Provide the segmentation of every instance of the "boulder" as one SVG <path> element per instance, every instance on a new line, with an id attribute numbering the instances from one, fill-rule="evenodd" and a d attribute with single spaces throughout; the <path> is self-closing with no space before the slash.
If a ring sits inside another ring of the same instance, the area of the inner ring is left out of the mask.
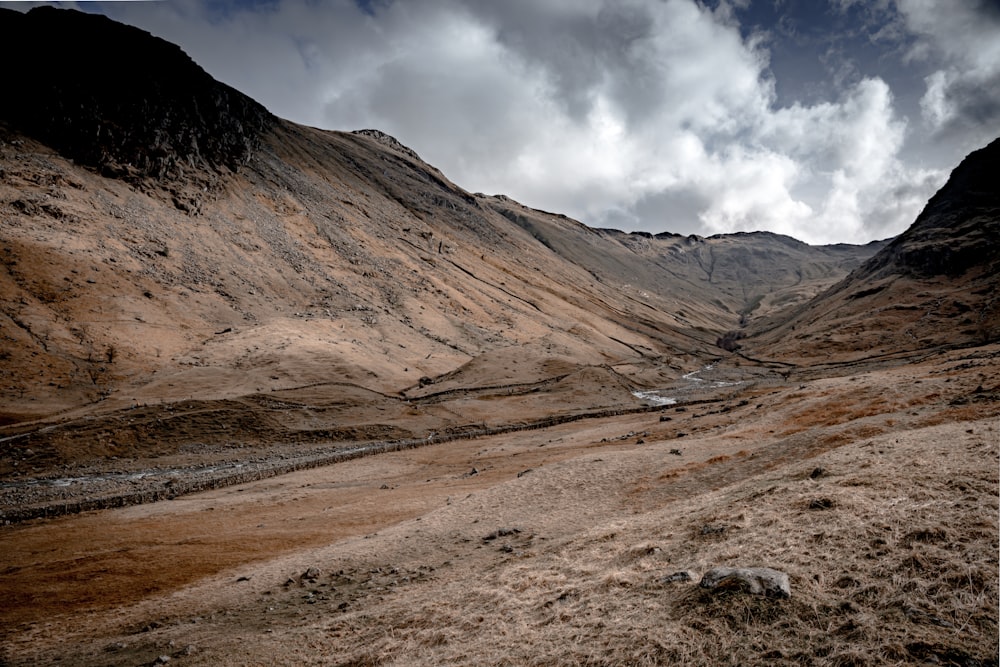
<path id="1" fill-rule="evenodd" d="M 688 582 L 692 580 L 691 574 L 686 571 L 677 571 L 661 579 L 661 583 L 679 583 Z"/>
<path id="2" fill-rule="evenodd" d="M 788 575 L 781 571 L 766 567 L 752 568 L 740 568 L 718 567 L 710 570 L 703 575 L 700 583 L 700 587 L 716 591 L 737 590 L 752 594 L 776 598 L 789 598 L 791 593 Z"/>
<path id="3" fill-rule="evenodd" d="M 300 582 L 314 582 L 320 578 L 321 574 L 320 570 L 315 567 L 309 567 L 306 571 L 301 574 L 299 578 Z"/>

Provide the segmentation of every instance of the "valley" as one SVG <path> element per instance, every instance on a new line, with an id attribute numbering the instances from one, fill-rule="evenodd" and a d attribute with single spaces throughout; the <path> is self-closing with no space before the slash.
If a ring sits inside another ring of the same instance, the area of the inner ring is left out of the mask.
<path id="1" fill-rule="evenodd" d="M 990 593 L 997 476 L 983 461 L 999 462 L 997 346 L 936 355 L 910 364 L 878 365 L 820 379 L 764 378 L 718 389 L 717 398 L 682 399 L 651 412 L 583 420 L 550 427 L 447 442 L 366 457 L 153 503 L 5 527 L 6 565 L 0 581 L 10 600 L 2 615 L 11 665 L 55 661 L 71 645 L 74 664 L 151 664 L 164 655 L 188 664 L 308 664 L 442 664 L 498 652 L 528 664 L 568 664 L 564 633 L 584 638 L 575 646 L 602 660 L 715 660 L 700 634 L 727 638 L 726 651 L 755 651 L 757 633 L 777 633 L 787 659 L 800 660 L 817 646 L 818 619 L 852 625 L 852 641 L 879 642 L 882 660 L 912 659 L 944 633 L 953 655 L 982 656 L 996 618 L 972 600 Z M 661 582 L 671 572 L 732 561 L 782 564 L 795 581 L 795 611 L 768 607 L 735 629 L 725 607 L 697 599 L 696 588 Z M 963 602 L 936 594 L 924 578 L 960 575 Z M 879 582 L 892 568 L 917 586 L 899 598 Z M 624 608 L 637 604 L 648 621 L 658 617 L 663 639 Z M 790 630 L 786 621 L 808 609 L 816 620 Z M 885 642 L 885 628 L 908 635 L 908 643 Z M 846 658 L 855 649 L 833 642 L 832 655 Z M 913 561 L 934 565 L 933 573 L 914 571 Z"/>
<path id="2" fill-rule="evenodd" d="M 1000 448 L 1000 189 L 1000 139 L 968 156 L 905 233 L 867 245 L 811 246 L 771 232 L 700 236 L 601 229 L 494 194 L 467 192 L 399 141 L 380 131 L 331 132 L 286 121 L 212 78 L 174 45 L 101 17 L 43 7 L 24 14 L 0 9 L 2 37 L 58 35 L 66 53 L 127 42 L 159 64 L 148 73 L 125 61 L 101 70 L 64 66 L 57 53 L 23 59 L 14 83 L 29 92 L 0 101 L 0 665 L 697 665 L 997 665 Z M 791 596 L 778 598 L 701 587 L 701 576 L 715 566 L 775 568 L 789 576 Z"/>

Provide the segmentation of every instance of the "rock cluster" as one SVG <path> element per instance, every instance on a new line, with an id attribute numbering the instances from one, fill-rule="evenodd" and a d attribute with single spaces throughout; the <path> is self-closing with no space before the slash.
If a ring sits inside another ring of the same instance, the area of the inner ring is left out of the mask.
<path id="1" fill-rule="evenodd" d="M 765 567 L 743 568 L 717 567 L 711 569 L 704 574 L 699 585 L 703 588 L 716 591 L 733 590 L 775 598 L 789 598 L 791 594 L 788 575 L 781 571 Z"/>
<path id="2" fill-rule="evenodd" d="M 421 162 L 423 161 L 416 152 L 411 149 L 400 142 L 394 137 L 386 133 L 376 129 L 364 129 L 351 132 L 357 135 L 365 136 L 373 139 L 381 144 Z"/>

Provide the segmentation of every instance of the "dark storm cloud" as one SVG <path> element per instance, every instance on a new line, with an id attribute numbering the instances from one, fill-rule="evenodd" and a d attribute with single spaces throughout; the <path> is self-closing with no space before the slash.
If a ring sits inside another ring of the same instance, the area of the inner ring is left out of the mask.
<path id="1" fill-rule="evenodd" d="M 636 203 L 633 209 L 636 219 L 652 221 L 654 229 L 658 220 L 661 229 L 684 235 L 703 233 L 699 219 L 699 213 L 707 208 L 711 203 L 706 195 L 690 189 L 678 188 L 659 191 L 642 197 Z M 628 227 L 635 227 L 635 220 L 632 220 Z"/>
<path id="2" fill-rule="evenodd" d="M 966 149 L 980 146 L 1000 134 L 1000 91 L 997 86 L 1000 76 L 1000 3 L 986 0 L 954 0 L 950 2 L 933 2 L 913 0 L 899 0 L 899 10 L 907 29 L 916 37 L 908 55 L 912 60 L 927 63 L 932 72 L 925 77 L 926 91 L 921 101 L 924 123 L 932 133 Z"/>
<path id="3" fill-rule="evenodd" d="M 612 53 L 619 50 L 611 44 L 617 39 L 616 30 L 603 35 L 600 23 L 609 23 L 606 10 L 595 12 L 584 3 L 576 5 L 550 5 L 534 2 L 478 2 L 474 4 L 476 14 L 494 32 L 498 45 L 529 68 L 539 72 L 551 90 L 554 100 L 574 120 L 582 122 L 591 111 L 593 104 L 593 91 L 607 76 L 609 45 Z"/>
<path id="4" fill-rule="evenodd" d="M 944 98 L 943 103 L 949 108 L 950 112 L 938 131 L 942 133 L 959 132 L 986 126 L 1000 129 L 1000 71 L 985 80 L 972 80 L 965 78 L 958 78 L 943 92 Z"/>
<path id="5" fill-rule="evenodd" d="M 594 109 L 595 97 L 606 92 L 624 113 L 629 124 L 640 123 L 666 102 L 661 69 L 664 63 L 651 57 L 656 21 L 649 6 L 632 3 L 573 3 L 548 5 L 536 2 L 479 2 L 475 4 L 475 13 L 495 29 L 498 43 L 531 69 L 538 71 L 552 88 L 553 99 L 573 121 L 583 122 Z"/>

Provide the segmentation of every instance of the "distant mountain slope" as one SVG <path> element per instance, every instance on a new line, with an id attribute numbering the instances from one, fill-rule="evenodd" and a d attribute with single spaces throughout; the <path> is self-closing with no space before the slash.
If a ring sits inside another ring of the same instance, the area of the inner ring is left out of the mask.
<path id="1" fill-rule="evenodd" d="M 392 137 L 373 130 L 351 133 L 322 131 L 277 119 L 252 100 L 210 78 L 178 48 L 139 30 L 80 12 L 41 8 L 22 14 L 0 9 L 1 50 L 19 62 L 15 76 L 24 93 L 0 100 L 0 207 L 5 223 L 0 230 L 0 340 L 1 421 L 13 422 L 72 409 L 105 411 L 148 402 L 216 401 L 316 384 L 326 388 L 308 400 L 332 402 L 348 385 L 395 400 L 454 389 L 553 382 L 580 372 L 594 386 L 656 386 L 719 352 L 714 343 L 744 315 L 804 299 L 836 280 L 873 253 L 876 246 L 814 248 L 769 233 L 705 239 L 594 230 L 562 216 L 536 211 L 505 198 L 467 193 Z M 604 399 L 581 389 L 559 399 L 561 410 L 642 404 L 624 390 Z M 348 417 L 331 413 L 305 422 L 318 431 Z M 78 56 L 91 47 L 113 61 L 95 67 Z M 471 408 L 433 418 L 457 421 L 477 418 Z"/>
<path id="2" fill-rule="evenodd" d="M 977 345 L 1000 340 L 1000 143 L 1000 139 L 966 157 L 939 191 L 930 200 L 913 225 L 846 278 L 796 311 L 781 313 L 753 325 L 747 351 L 757 356 L 778 356 L 805 361 L 868 358 L 935 348 Z"/>
<path id="3" fill-rule="evenodd" d="M 694 326 L 707 326 L 713 330 L 732 328 L 754 316 L 807 300 L 874 254 L 886 242 L 874 242 L 865 246 L 842 245 L 810 246 L 794 239 L 766 232 L 743 233 L 705 237 L 672 234 L 628 233 L 611 229 L 593 229 L 566 217 L 529 208 L 502 196 L 487 199 L 489 206 L 527 232 L 561 258 L 584 268 L 597 283 L 617 286 L 623 295 L 652 294 L 681 300 L 674 304 L 679 316 Z"/>

